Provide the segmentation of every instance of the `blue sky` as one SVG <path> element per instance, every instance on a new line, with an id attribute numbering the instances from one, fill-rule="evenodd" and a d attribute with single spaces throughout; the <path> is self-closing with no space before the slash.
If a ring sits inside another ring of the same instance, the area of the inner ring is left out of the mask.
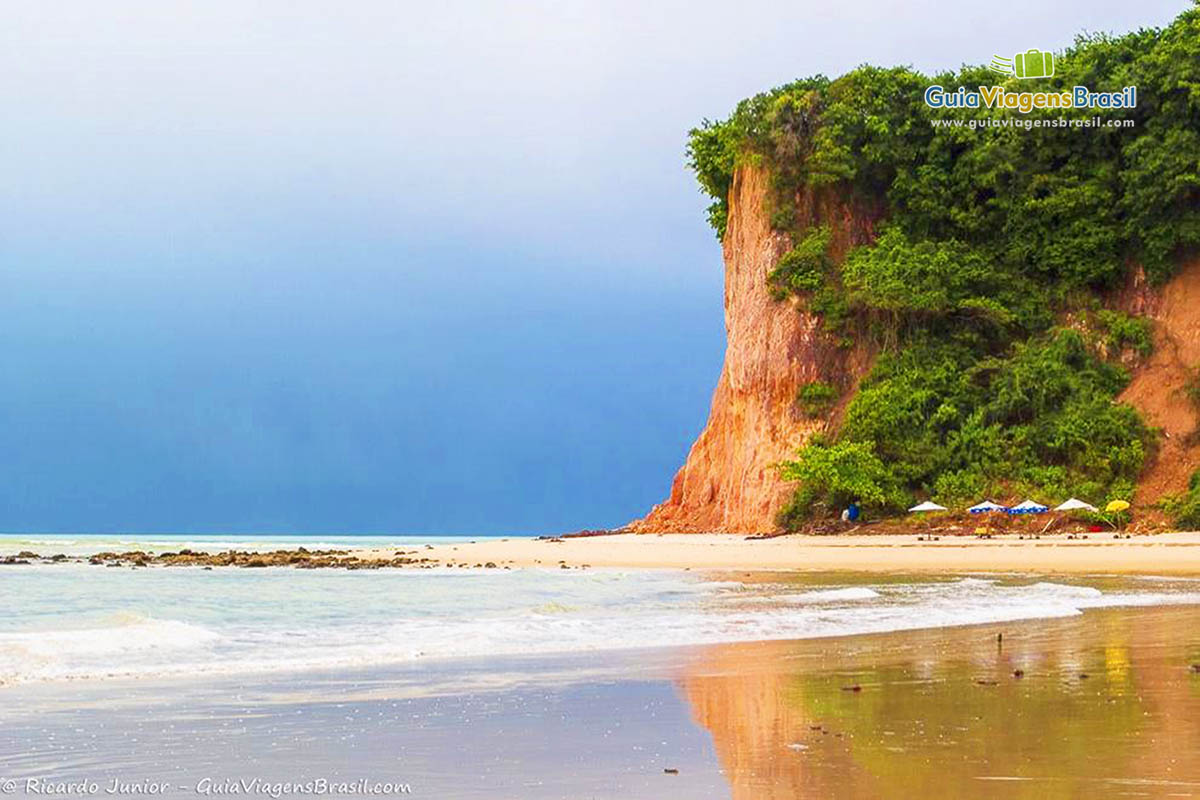
<path id="1" fill-rule="evenodd" d="M 1185 3 L 938 3 L 677 2 L 347 3 L 277 1 L 10 3 L 0 13 L 0 358 L 0 529 L 30 531 L 189 531 L 535 533 L 621 524 L 660 500 L 704 421 L 723 349 L 720 252 L 682 158 L 686 130 L 703 118 L 724 116 L 739 98 L 805 74 L 836 75 L 860 63 L 908 63 L 928 72 L 1033 47 L 1062 48 L 1081 30 L 1114 31 L 1167 23 Z"/>

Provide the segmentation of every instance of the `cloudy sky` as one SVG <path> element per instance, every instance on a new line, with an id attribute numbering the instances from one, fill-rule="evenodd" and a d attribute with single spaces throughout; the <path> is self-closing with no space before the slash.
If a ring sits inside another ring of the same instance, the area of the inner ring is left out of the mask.
<path id="1" fill-rule="evenodd" d="M 721 117 L 743 96 L 812 72 L 838 74 L 860 63 L 910 64 L 928 72 L 1033 47 L 1061 49 L 1081 30 L 1117 32 L 1169 22 L 1185 2 L 734 2 L 316 2 L 272 0 L 6 1 L 0 11 L 0 435 L 0 530 L 535 533 L 620 524 L 661 499 L 705 417 L 723 348 L 720 251 L 703 218 L 704 203 L 682 163 L 686 130 L 704 117 Z"/>

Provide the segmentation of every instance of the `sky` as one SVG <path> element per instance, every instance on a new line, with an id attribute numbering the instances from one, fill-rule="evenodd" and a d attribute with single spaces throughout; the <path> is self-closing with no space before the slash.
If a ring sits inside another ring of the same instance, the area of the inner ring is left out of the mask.
<path id="1" fill-rule="evenodd" d="M 723 352 L 722 257 L 684 158 L 686 131 L 703 119 L 724 117 L 740 98 L 814 72 L 834 76 L 862 63 L 909 64 L 928 73 L 1034 47 L 1059 50 L 1081 31 L 1122 31 L 1170 22 L 1186 2 L 770 2 L 308 2 L 304 0 L 5 1 L 0 21 L 0 531 L 532 534 L 621 525 L 662 499 L 706 417 Z"/>

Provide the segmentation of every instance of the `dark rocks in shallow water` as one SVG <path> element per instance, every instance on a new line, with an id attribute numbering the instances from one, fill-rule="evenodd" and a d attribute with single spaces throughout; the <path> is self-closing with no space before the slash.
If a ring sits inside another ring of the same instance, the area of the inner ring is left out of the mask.
<path id="1" fill-rule="evenodd" d="M 842 691 L 853 692 L 857 693 L 862 691 L 862 687 L 858 683 L 853 685 L 847 686 L 842 687 Z"/>
<path id="2" fill-rule="evenodd" d="M 663 772 L 666 774 L 675 775 L 679 774 L 679 770 L 676 768 L 664 768 Z"/>
<path id="3" fill-rule="evenodd" d="M 1020 669 L 1017 669 L 1012 672 L 1014 678 L 1022 678 L 1025 674 L 1024 670 Z"/>
<path id="4" fill-rule="evenodd" d="M 41 557 L 37 553 L 27 550 L 23 550 L 16 554 L 15 558 L 24 559 L 36 559 Z"/>
<path id="5" fill-rule="evenodd" d="M 253 552 L 231 550 L 213 554 L 185 549 L 178 552 L 164 552 L 157 555 L 140 551 L 131 551 L 123 553 L 101 552 L 88 557 L 88 562 L 97 565 L 118 566 L 127 564 L 137 566 L 187 566 L 211 568 L 217 566 L 232 566 L 245 568 L 288 567 L 304 569 L 327 568 L 339 568 L 348 570 L 390 568 L 410 566 L 426 567 L 439 562 L 432 558 L 418 558 L 402 555 L 378 558 L 353 556 L 346 550 L 311 551 L 302 547 L 292 550 Z"/>

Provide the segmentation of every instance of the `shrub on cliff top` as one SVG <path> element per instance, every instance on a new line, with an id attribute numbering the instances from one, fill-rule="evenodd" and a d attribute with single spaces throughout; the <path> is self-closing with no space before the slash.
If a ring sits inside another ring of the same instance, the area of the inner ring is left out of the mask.
<path id="1" fill-rule="evenodd" d="M 1131 127 L 1059 128 L 933 126 L 930 120 L 1020 122 L 1026 117 L 1011 109 L 929 109 L 922 98 L 925 87 L 938 82 L 947 92 L 997 84 L 1001 79 L 981 65 L 929 77 L 907 68 L 860 67 L 832 81 L 820 76 L 790 83 L 741 102 L 727 120 L 705 122 L 689 134 L 688 159 L 702 187 L 715 201 L 710 217 L 722 236 L 733 171 L 751 155 L 761 158 L 771 172 L 779 194 L 774 204 L 784 206 L 801 188 L 828 186 L 887 200 L 891 218 L 912 236 L 956 240 L 984 249 L 991 260 L 1050 287 L 1111 286 L 1120 278 L 1128 257 L 1141 261 L 1157 281 L 1170 275 L 1180 253 L 1200 246 L 1200 106 L 1193 87 L 1200 83 L 1200 9 L 1192 8 L 1164 29 L 1146 29 L 1123 36 L 1083 35 L 1056 59 L 1056 75 L 1039 83 L 1038 90 L 1068 91 L 1077 84 L 1102 92 L 1138 85 L 1138 106 L 1121 114 L 1134 123 Z M 1083 120 L 1096 114 L 1092 110 L 1055 110 L 1056 116 Z"/>

